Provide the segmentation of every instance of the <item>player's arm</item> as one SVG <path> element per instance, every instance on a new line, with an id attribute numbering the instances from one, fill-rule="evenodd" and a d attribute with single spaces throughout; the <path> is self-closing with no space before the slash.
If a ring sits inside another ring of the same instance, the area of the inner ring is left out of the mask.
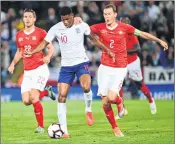
<path id="1" fill-rule="evenodd" d="M 141 31 L 137 29 L 135 29 L 134 34 L 134 35 L 139 36 L 145 39 L 155 41 L 159 43 L 160 43 L 161 46 L 165 48 L 163 49 L 166 50 L 168 49 L 168 47 L 167 43 L 160 39 L 154 36 L 149 33 Z"/>
<path id="2" fill-rule="evenodd" d="M 130 54 L 131 54 L 135 53 L 140 52 L 141 48 L 140 49 L 140 44 L 139 43 L 134 45 L 134 49 L 127 49 L 127 53 Z"/>
<path id="3" fill-rule="evenodd" d="M 54 52 L 54 48 L 52 44 L 51 43 L 47 45 L 48 51 L 47 57 L 46 55 L 43 59 L 44 63 L 48 64 L 50 61 L 51 57 L 52 57 Z"/>
<path id="4" fill-rule="evenodd" d="M 48 32 L 43 41 L 34 49 L 30 52 L 25 53 L 28 55 L 32 55 L 36 53 L 41 51 L 42 50 L 47 46 L 48 46 L 49 42 L 51 44 L 52 41 L 55 37 L 55 29 L 52 27 Z M 51 47 L 50 51 L 54 50 L 52 48 Z M 53 55 L 51 51 L 50 55 Z"/>
<path id="5" fill-rule="evenodd" d="M 22 57 L 22 52 L 20 48 L 17 48 L 17 50 L 15 54 L 14 58 L 11 63 L 8 69 L 8 70 L 12 75 L 16 64 L 19 62 Z"/>
<path id="6" fill-rule="evenodd" d="M 114 58 L 113 60 L 115 61 L 115 54 L 111 52 L 109 48 L 102 43 L 95 35 L 91 33 L 92 34 L 88 35 L 88 37 L 94 44 L 96 46 L 105 50 L 110 56 Z"/>

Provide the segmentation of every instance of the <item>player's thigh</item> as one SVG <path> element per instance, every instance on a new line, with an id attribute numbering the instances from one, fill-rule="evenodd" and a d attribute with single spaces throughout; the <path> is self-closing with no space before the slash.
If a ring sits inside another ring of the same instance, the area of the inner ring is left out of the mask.
<path id="1" fill-rule="evenodd" d="M 66 83 L 58 83 L 57 85 L 59 96 L 58 97 L 58 101 L 65 101 L 67 97 L 70 87 L 70 85 Z"/>
<path id="2" fill-rule="evenodd" d="M 61 69 L 59 73 L 58 83 L 64 83 L 70 85 L 72 85 L 73 81 L 75 78 L 75 72 L 74 67 L 61 67 Z"/>
<path id="3" fill-rule="evenodd" d="M 22 95 L 22 100 L 23 102 L 26 106 L 31 104 L 30 98 L 30 94 L 29 91 L 27 92 L 23 92 Z"/>
<path id="4" fill-rule="evenodd" d="M 35 89 L 39 91 L 43 91 L 45 87 L 49 77 L 49 70 L 47 65 L 45 64 L 32 71 L 32 78 L 31 89 Z"/>
<path id="5" fill-rule="evenodd" d="M 108 92 L 108 97 L 111 101 L 115 100 L 117 95 L 119 95 L 119 92 L 122 87 L 124 79 L 127 73 L 127 68 L 116 68 L 115 70 L 114 68 L 114 73 L 112 74 L 111 72 L 110 79 L 108 82 L 108 87 L 109 85 Z"/>
<path id="6" fill-rule="evenodd" d="M 85 62 L 80 64 L 76 67 L 76 74 L 78 78 L 80 81 L 81 86 L 86 86 L 90 87 L 91 81 L 91 79 L 89 71 L 89 62 Z"/>
<path id="7" fill-rule="evenodd" d="M 127 69 L 128 67 L 129 78 L 130 78 L 135 81 L 141 81 L 143 79 L 142 74 L 140 63 L 140 59 L 138 57 L 135 61 L 129 64 L 128 63 Z"/>
<path id="8" fill-rule="evenodd" d="M 32 78 L 32 74 L 30 72 L 26 71 L 24 71 L 24 75 L 21 85 L 21 94 L 29 92 L 31 88 Z"/>
<path id="9" fill-rule="evenodd" d="M 108 92 L 108 87 L 109 87 L 108 83 L 110 79 L 108 78 L 110 78 L 109 75 L 109 71 L 108 67 L 104 66 L 105 65 L 100 65 L 98 71 L 97 79 L 98 85 L 98 91 L 97 95 L 100 96 L 107 96 Z"/>

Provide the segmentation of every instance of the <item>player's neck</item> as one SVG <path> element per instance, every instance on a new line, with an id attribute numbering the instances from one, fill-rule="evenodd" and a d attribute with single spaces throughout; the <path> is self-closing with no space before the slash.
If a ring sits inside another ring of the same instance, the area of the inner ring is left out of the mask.
<path id="1" fill-rule="evenodd" d="M 115 21 L 109 25 L 106 25 L 108 29 L 112 30 L 112 29 L 116 28 L 118 24 L 117 25 L 116 21 Z"/>
<path id="2" fill-rule="evenodd" d="M 30 34 L 31 33 L 35 30 L 35 26 L 34 25 L 30 27 L 25 27 L 24 31 L 26 34 Z"/>

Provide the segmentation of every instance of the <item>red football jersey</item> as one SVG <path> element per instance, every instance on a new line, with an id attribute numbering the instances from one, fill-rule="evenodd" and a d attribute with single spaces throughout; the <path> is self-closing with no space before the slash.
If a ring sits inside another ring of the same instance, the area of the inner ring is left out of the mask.
<path id="1" fill-rule="evenodd" d="M 101 63 L 101 64 L 112 67 L 117 67 L 122 68 L 127 66 L 127 56 L 126 43 L 126 39 L 128 35 L 128 34 L 132 34 L 135 32 L 135 28 L 130 25 L 121 22 L 117 22 L 116 25 L 116 27 L 112 30 L 111 30 L 107 28 L 105 23 L 97 24 L 91 26 L 90 28 L 92 33 L 98 35 L 101 42 L 107 46 L 111 51 L 115 53 L 116 57 L 116 61 L 114 62 L 113 63 L 112 57 L 107 54 L 105 50 L 102 50 Z"/>
<path id="2" fill-rule="evenodd" d="M 23 55 L 25 51 L 30 51 L 36 48 L 41 42 L 42 41 L 43 41 L 47 33 L 46 32 L 46 31 L 37 27 L 35 27 L 34 31 L 32 33 L 28 34 L 25 33 L 24 30 L 19 30 L 21 31 L 17 32 L 16 37 L 16 41 L 17 47 L 21 49 L 22 51 L 22 55 Z M 44 63 L 42 60 L 44 56 L 42 51 L 39 52 L 32 55 L 33 56 L 23 58 L 24 70 L 31 70 L 35 69 L 41 65 L 45 64 Z"/>
<path id="3" fill-rule="evenodd" d="M 126 40 L 126 45 L 127 49 L 135 49 L 136 45 L 139 45 L 139 42 L 137 36 L 132 35 L 128 35 L 127 39 Z M 128 62 L 128 64 L 129 64 L 136 60 L 137 58 L 137 53 L 132 53 L 134 54 L 128 54 L 127 58 Z"/>

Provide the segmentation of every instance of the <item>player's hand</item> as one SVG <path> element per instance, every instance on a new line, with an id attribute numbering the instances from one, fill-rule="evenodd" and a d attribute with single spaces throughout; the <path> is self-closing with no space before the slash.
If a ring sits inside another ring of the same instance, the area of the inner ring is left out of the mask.
<path id="1" fill-rule="evenodd" d="M 32 52 L 30 51 L 25 51 L 23 55 L 23 58 L 30 57 L 32 56 Z"/>
<path id="2" fill-rule="evenodd" d="M 76 25 L 82 23 L 82 21 L 81 17 L 74 17 L 74 24 Z"/>
<path id="3" fill-rule="evenodd" d="M 165 42 L 161 40 L 160 43 L 161 46 L 164 47 L 164 51 L 168 49 L 168 44 Z"/>
<path id="4" fill-rule="evenodd" d="M 115 58 L 116 60 L 115 55 L 115 54 L 109 50 L 108 53 L 112 58 L 113 60 L 113 62 L 115 62 Z"/>
<path id="5" fill-rule="evenodd" d="M 11 64 L 8 69 L 9 73 L 13 74 L 15 67 L 13 64 Z"/>
<path id="6" fill-rule="evenodd" d="M 48 64 L 49 62 L 50 64 L 50 58 L 51 57 L 47 56 L 42 59 L 44 63 Z"/>

